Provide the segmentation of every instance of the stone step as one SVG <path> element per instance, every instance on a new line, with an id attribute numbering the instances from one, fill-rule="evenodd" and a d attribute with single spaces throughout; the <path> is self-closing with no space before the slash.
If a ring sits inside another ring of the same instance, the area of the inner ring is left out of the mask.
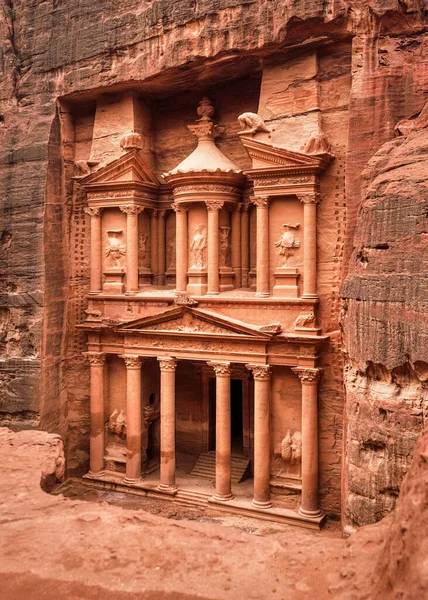
<path id="1" fill-rule="evenodd" d="M 216 455 L 214 450 L 200 455 L 191 473 L 194 476 L 208 479 L 215 480 L 216 464 Z M 232 483 L 238 483 L 243 480 L 249 464 L 249 460 L 245 458 L 241 457 L 232 456 L 231 461 L 231 477 Z"/>
<path id="2" fill-rule="evenodd" d="M 208 499 L 212 495 L 201 492 L 197 492 L 179 489 L 175 496 L 174 501 L 184 506 L 194 507 L 195 506 L 206 507 L 208 503 Z"/>

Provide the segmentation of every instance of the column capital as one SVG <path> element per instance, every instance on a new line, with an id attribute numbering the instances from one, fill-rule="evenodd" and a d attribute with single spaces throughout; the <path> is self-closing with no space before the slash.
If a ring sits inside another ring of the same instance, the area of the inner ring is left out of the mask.
<path id="1" fill-rule="evenodd" d="M 102 352 L 85 352 L 81 354 L 86 357 L 89 362 L 91 366 L 99 366 L 104 365 L 106 356 L 106 353 Z"/>
<path id="2" fill-rule="evenodd" d="M 252 371 L 254 379 L 261 381 L 269 380 L 271 375 L 271 369 L 270 365 L 248 364 L 244 366 L 251 371 Z"/>
<path id="3" fill-rule="evenodd" d="M 231 212 L 236 213 L 240 213 L 243 208 L 243 203 L 240 203 L 232 205 Z"/>
<path id="4" fill-rule="evenodd" d="M 119 357 L 124 359 L 126 366 L 127 369 L 140 369 L 143 361 L 143 357 L 136 355 L 119 355 Z"/>
<path id="5" fill-rule="evenodd" d="M 160 210 L 158 209 L 153 208 L 152 210 L 151 208 L 151 214 L 152 218 L 158 218 L 160 213 Z"/>
<path id="6" fill-rule="evenodd" d="M 269 197 L 270 196 L 264 195 L 258 195 L 256 196 L 251 196 L 250 199 L 251 203 L 255 205 L 257 208 L 261 208 L 268 207 Z"/>
<path id="7" fill-rule="evenodd" d="M 167 209 L 158 209 L 158 217 L 161 218 L 165 217 L 167 212 Z"/>
<path id="8" fill-rule="evenodd" d="M 171 204 L 171 208 L 177 213 L 182 213 L 189 212 L 189 207 L 186 205 L 174 202 L 174 203 Z"/>
<path id="9" fill-rule="evenodd" d="M 321 198 L 319 193 L 317 192 L 306 192 L 304 193 L 300 193 L 296 194 L 299 201 L 303 203 L 304 204 L 317 204 L 320 202 Z"/>
<path id="10" fill-rule="evenodd" d="M 205 203 L 209 212 L 215 212 L 219 211 L 223 207 L 224 203 L 223 201 L 211 200 L 206 200 Z"/>
<path id="11" fill-rule="evenodd" d="M 230 363 L 226 362 L 225 362 L 208 361 L 207 364 L 213 368 L 217 377 L 225 377 L 230 378 L 231 372 Z"/>
<path id="12" fill-rule="evenodd" d="M 119 207 L 121 212 L 125 213 L 128 215 L 134 215 L 138 214 L 144 210 L 144 207 L 138 206 L 139 205 L 129 204 L 131 205 L 127 205 Z"/>
<path id="13" fill-rule="evenodd" d="M 174 371 L 176 370 L 177 362 L 176 358 L 167 356 L 162 356 L 157 358 L 158 361 L 160 366 L 160 370 L 164 372 L 169 372 Z"/>
<path id="14" fill-rule="evenodd" d="M 241 207 L 242 213 L 248 213 L 252 205 L 252 203 L 250 202 L 245 202 L 240 205 Z"/>
<path id="15" fill-rule="evenodd" d="M 86 207 L 83 211 L 91 217 L 98 217 L 101 215 L 102 209 L 103 208 L 97 207 Z"/>
<path id="16" fill-rule="evenodd" d="M 292 371 L 298 376 L 301 381 L 302 385 L 315 385 L 318 383 L 319 379 L 322 375 L 323 369 L 319 368 L 314 368 L 298 367 L 296 368 L 292 368 Z"/>

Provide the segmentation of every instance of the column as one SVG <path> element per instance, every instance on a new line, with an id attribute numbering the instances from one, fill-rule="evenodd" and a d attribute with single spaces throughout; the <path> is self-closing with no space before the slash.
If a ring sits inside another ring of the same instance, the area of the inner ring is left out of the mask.
<path id="1" fill-rule="evenodd" d="M 101 216 L 102 208 L 89 207 L 84 209 L 85 213 L 90 215 L 90 221 L 91 225 L 90 234 L 90 294 L 98 294 L 102 292 L 102 267 L 101 248 L 102 244 L 101 233 Z"/>
<path id="2" fill-rule="evenodd" d="M 175 373 L 177 362 L 175 358 L 166 356 L 167 357 L 158 357 L 160 368 L 161 377 L 160 386 L 160 433 L 161 437 L 160 444 L 160 481 L 158 490 L 174 493 L 177 488 L 175 480 L 176 458 L 175 447 Z"/>
<path id="3" fill-rule="evenodd" d="M 158 221 L 158 285 L 165 285 L 166 258 L 166 233 L 165 224 L 166 210 L 159 210 L 158 212 L 159 216 Z"/>
<path id="4" fill-rule="evenodd" d="M 209 365 L 213 367 L 216 375 L 216 486 L 214 498 L 221 501 L 226 501 L 233 498 L 231 490 L 231 407 L 230 376 L 231 378 L 230 363 L 214 362 L 208 362 Z"/>
<path id="5" fill-rule="evenodd" d="M 319 194 L 313 192 L 300 194 L 299 193 L 298 198 L 303 204 L 303 290 L 302 297 L 311 298 L 317 298 L 317 250 L 316 246 L 317 242 L 316 206 L 319 201 Z"/>
<path id="6" fill-rule="evenodd" d="M 242 204 L 239 204 L 233 208 L 231 219 L 231 266 L 235 273 L 235 288 L 241 288 L 241 217 L 240 213 Z"/>
<path id="7" fill-rule="evenodd" d="M 172 206 L 176 214 L 176 292 L 186 292 L 187 284 L 188 252 L 188 227 L 187 218 L 188 208 L 180 204 L 173 204 Z"/>
<path id="8" fill-rule="evenodd" d="M 86 352 L 82 354 L 88 359 L 90 366 L 90 462 L 89 475 L 96 476 L 102 476 L 104 472 L 104 377 L 105 353 L 101 352 Z"/>
<path id="9" fill-rule="evenodd" d="M 151 212 L 150 225 L 150 242 L 151 260 L 152 282 L 155 286 L 158 282 L 158 254 L 159 250 L 158 237 L 158 210 L 153 209 Z"/>
<path id="10" fill-rule="evenodd" d="M 127 259 L 126 282 L 126 289 L 125 294 L 131 295 L 138 293 L 138 215 L 143 208 L 136 205 L 128 205 L 119 208 L 123 212 L 127 214 L 127 242 L 126 255 Z"/>
<path id="11" fill-rule="evenodd" d="M 250 248 L 249 243 L 249 212 L 250 204 L 242 204 L 241 221 L 241 284 L 243 288 L 249 287 L 248 276 L 250 265 L 250 257 L 249 252 Z"/>
<path id="12" fill-rule="evenodd" d="M 121 355 L 125 362 L 126 366 L 127 379 L 126 384 L 126 413 L 127 423 L 126 446 L 127 451 L 126 458 L 126 475 L 124 481 L 126 483 L 137 483 L 141 478 L 142 415 L 141 384 L 141 373 L 142 357 L 130 355 Z"/>
<path id="13" fill-rule="evenodd" d="M 254 496 L 252 504 L 255 508 L 271 508 L 270 493 L 270 382 L 271 369 L 269 365 L 259 365 L 247 364 L 246 367 L 252 371 L 254 379 Z"/>
<path id="14" fill-rule="evenodd" d="M 219 267 L 219 210 L 223 207 L 223 202 L 215 201 L 207 201 L 206 204 L 208 212 L 208 264 L 207 287 L 207 295 L 218 295 L 220 290 Z"/>
<path id="15" fill-rule="evenodd" d="M 302 515 L 316 517 L 322 514 L 319 508 L 318 487 L 318 405 L 318 381 L 321 374 L 321 369 L 315 368 L 296 368 L 292 371 L 300 378 L 302 389 L 302 487 L 301 504 L 299 511 Z"/>
<path id="16" fill-rule="evenodd" d="M 256 241 L 257 245 L 256 250 L 256 296 L 262 297 L 266 297 L 270 295 L 269 288 L 269 221 L 268 200 L 268 196 L 254 196 L 252 202 L 256 205 L 257 225 Z"/>

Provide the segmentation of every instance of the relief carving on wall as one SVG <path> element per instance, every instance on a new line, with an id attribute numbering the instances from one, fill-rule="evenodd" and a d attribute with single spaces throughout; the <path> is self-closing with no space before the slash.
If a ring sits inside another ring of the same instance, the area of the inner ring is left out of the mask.
<path id="1" fill-rule="evenodd" d="M 126 438 L 127 424 L 127 420 L 125 414 L 122 409 L 119 413 L 117 407 L 110 416 L 108 422 L 107 427 L 108 431 L 117 435 L 122 438 Z"/>
<path id="2" fill-rule="evenodd" d="M 147 245 L 148 239 L 148 234 L 144 232 L 140 232 L 139 235 L 139 245 L 138 249 L 139 257 L 140 264 L 144 262 L 148 255 Z"/>
<path id="3" fill-rule="evenodd" d="M 258 132 L 265 132 L 269 133 L 269 130 L 266 126 L 262 118 L 258 114 L 250 112 L 245 112 L 238 117 L 238 121 L 241 127 L 241 131 L 237 134 L 241 136 L 246 135 L 253 135 Z"/>
<path id="4" fill-rule="evenodd" d="M 230 227 L 221 226 L 219 229 L 220 236 L 219 243 L 219 255 L 220 267 L 224 267 L 228 266 L 229 261 L 230 247 Z"/>
<path id="5" fill-rule="evenodd" d="M 281 267 L 286 267 L 288 259 L 294 255 L 295 249 L 300 247 L 300 241 L 296 239 L 294 230 L 298 229 L 300 225 L 298 224 L 293 225 L 286 223 L 282 225 L 285 230 L 281 235 L 280 239 L 275 242 L 274 246 L 279 249 L 279 255 L 282 260 Z"/>
<path id="6" fill-rule="evenodd" d="M 107 261 L 109 267 L 115 269 L 121 269 L 123 266 L 123 259 L 126 253 L 126 249 L 125 245 L 121 243 L 120 237 L 122 233 L 121 228 L 116 230 L 108 230 L 107 233 L 108 239 L 108 243 L 105 249 L 105 253 Z"/>
<path id="7" fill-rule="evenodd" d="M 191 313 L 185 313 L 182 317 L 150 326 L 150 330 L 169 331 L 173 331 L 190 333 L 197 332 L 227 334 L 231 334 L 227 330 L 199 319 L 195 319 Z"/>
<path id="8" fill-rule="evenodd" d="M 281 457 L 283 461 L 291 465 L 296 465 L 301 463 L 302 451 L 302 435 L 300 431 L 295 431 L 292 436 L 290 430 L 288 430 L 285 436 L 281 442 Z"/>
<path id="9" fill-rule="evenodd" d="M 295 320 L 294 323 L 294 329 L 309 327 L 311 328 L 315 327 L 315 314 L 312 310 L 311 312 L 305 313 L 300 314 Z"/>
<path id="10" fill-rule="evenodd" d="M 190 248 L 192 255 L 192 264 L 190 268 L 196 269 L 200 269 L 204 268 L 205 264 L 205 250 L 207 246 L 207 236 L 205 227 L 202 225 L 198 225 L 190 246 Z"/>

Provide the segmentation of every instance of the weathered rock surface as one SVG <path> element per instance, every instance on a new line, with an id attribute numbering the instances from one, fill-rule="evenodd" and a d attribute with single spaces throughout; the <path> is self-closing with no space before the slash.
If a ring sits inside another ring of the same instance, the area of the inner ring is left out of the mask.
<path id="1" fill-rule="evenodd" d="M 348 356 L 345 379 L 347 394 L 347 454 L 346 523 L 352 526 L 377 521 L 393 507 L 404 474 L 409 466 L 414 446 L 423 425 L 427 409 L 428 343 L 427 303 L 428 285 L 428 169 L 426 129 L 424 124 L 421 129 L 412 132 L 406 137 L 399 137 L 382 146 L 369 162 L 364 172 L 364 199 L 360 210 L 349 274 L 342 290 L 344 301 L 343 327 L 345 346 Z"/>

